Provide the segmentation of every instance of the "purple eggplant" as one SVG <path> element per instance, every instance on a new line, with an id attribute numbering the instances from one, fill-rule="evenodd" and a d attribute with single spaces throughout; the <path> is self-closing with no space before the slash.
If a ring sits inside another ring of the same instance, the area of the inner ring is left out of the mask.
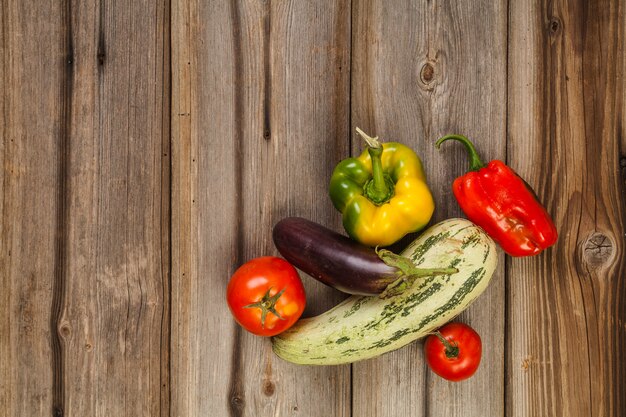
<path id="1" fill-rule="evenodd" d="M 346 293 L 362 295 L 379 295 L 391 284 L 397 285 L 403 276 L 408 277 L 449 274 L 457 271 L 453 269 L 418 269 L 407 259 L 387 251 L 377 252 L 327 228 L 311 221 L 296 217 L 289 217 L 278 222 L 273 228 L 273 239 L 276 247 L 282 256 L 297 268 L 323 283 Z"/>

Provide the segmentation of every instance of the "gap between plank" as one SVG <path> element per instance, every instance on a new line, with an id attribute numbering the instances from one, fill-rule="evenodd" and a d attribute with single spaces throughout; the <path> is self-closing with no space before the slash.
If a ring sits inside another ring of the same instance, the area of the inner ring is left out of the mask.
<path id="1" fill-rule="evenodd" d="M 173 172 L 171 115 L 172 101 L 172 44 L 172 0 L 165 0 L 163 7 L 163 50 L 162 75 L 163 85 L 162 95 L 163 99 L 162 114 L 162 144 L 161 199 L 162 203 L 161 218 L 161 237 L 162 291 L 163 301 L 161 319 L 161 339 L 160 354 L 161 360 L 160 373 L 160 417 L 171 417 L 171 409 L 172 395 L 171 384 L 172 368 L 171 364 L 172 294 L 172 267 L 173 263 L 172 240 L 173 236 L 172 229 L 173 220 L 172 215 L 173 204 L 172 197 Z"/>
<path id="2" fill-rule="evenodd" d="M 354 11 L 354 2 L 350 0 L 350 26 L 349 49 L 349 57 L 350 61 L 348 67 L 349 74 L 348 77 L 348 104 L 348 153 L 350 157 L 353 155 L 352 148 L 352 85 L 353 63 L 353 51 Z M 350 416 L 354 417 L 354 376 L 353 378 L 354 365 L 350 363 Z"/>
<path id="3" fill-rule="evenodd" d="M 503 272 L 504 276 L 504 302 L 503 321 L 504 325 L 503 336 L 504 351 L 503 360 L 503 388 L 503 411 L 504 417 L 508 417 L 507 404 L 507 397 L 509 389 L 508 378 L 509 345 L 509 325 L 508 321 L 509 317 L 508 312 L 509 305 L 508 276 L 509 264 L 510 260 L 505 253 L 504 258 Z M 506 14 L 507 18 L 506 27 L 506 50 L 505 99 L 505 164 L 509 165 L 509 73 L 509 59 L 510 37 L 510 0 L 507 0 L 506 5 L 507 10 Z"/>
<path id="4" fill-rule="evenodd" d="M 64 400 L 65 395 L 64 376 L 64 354 L 59 327 L 65 296 L 67 268 L 67 256 L 69 208 L 67 204 L 70 190 L 69 176 L 70 166 L 70 158 L 73 81 L 74 73 L 74 56 L 71 0 L 66 0 L 62 6 L 61 33 L 61 48 L 64 52 L 62 67 L 62 75 L 60 87 L 60 124 L 57 181 L 58 185 L 56 211 L 56 227 L 54 265 L 54 275 L 50 317 L 52 388 L 52 408 L 51 412 L 53 417 L 63 417 L 65 405 Z"/>
<path id="5" fill-rule="evenodd" d="M 234 265 L 239 266 L 243 259 L 243 224 L 244 220 L 243 213 L 243 166 L 242 161 L 243 149 L 243 86 L 244 88 L 242 69 L 243 58 L 241 40 L 241 17 L 237 0 L 231 0 L 230 5 L 231 22 L 233 42 L 234 80 L 234 123 L 235 127 L 234 138 L 234 171 L 236 192 L 235 211 L 239 221 L 235 223 L 236 248 Z M 244 416 L 245 402 L 242 373 L 241 334 L 242 330 L 238 324 L 233 324 L 234 331 L 230 378 L 227 401 L 227 408 L 231 417 L 240 417 Z M 266 94 L 266 99 L 270 98 Z"/>

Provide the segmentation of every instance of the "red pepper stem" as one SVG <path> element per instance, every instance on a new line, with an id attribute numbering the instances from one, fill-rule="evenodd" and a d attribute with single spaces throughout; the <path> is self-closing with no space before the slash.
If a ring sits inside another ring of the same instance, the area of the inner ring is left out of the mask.
<path id="1" fill-rule="evenodd" d="M 439 149 L 442 143 L 450 139 L 459 141 L 467 148 L 470 165 L 469 171 L 477 171 L 484 167 L 485 165 L 481 160 L 472 142 L 466 137 L 462 135 L 456 134 L 450 134 L 441 138 L 437 141 L 435 146 Z"/>
<path id="2" fill-rule="evenodd" d="M 434 331 L 436 332 L 433 332 L 442 343 L 445 347 L 445 353 L 447 358 L 452 359 L 458 357 L 459 353 L 459 349 L 457 344 L 455 343 L 453 344 L 448 341 L 439 331 Z"/>
<path id="3" fill-rule="evenodd" d="M 357 133 L 366 141 L 368 148 L 368 152 L 371 158 L 372 166 L 372 177 L 371 184 L 367 184 L 364 190 L 366 197 L 376 204 L 382 204 L 388 201 L 393 194 L 393 183 L 390 184 L 390 180 L 386 179 L 382 165 L 381 157 L 383 152 L 383 148 L 377 137 L 371 137 L 361 130 L 360 128 L 356 127 Z"/>

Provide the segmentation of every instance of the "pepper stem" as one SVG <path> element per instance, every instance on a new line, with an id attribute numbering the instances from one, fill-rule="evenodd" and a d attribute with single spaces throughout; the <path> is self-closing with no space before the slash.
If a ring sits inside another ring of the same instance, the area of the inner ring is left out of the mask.
<path id="1" fill-rule="evenodd" d="M 477 171 L 484 167 L 485 165 L 481 160 L 472 142 L 466 137 L 462 135 L 456 134 L 450 134 L 441 138 L 437 141 L 435 145 L 438 150 L 442 143 L 450 139 L 459 141 L 467 148 L 470 165 L 469 171 Z"/>
<path id="2" fill-rule="evenodd" d="M 394 188 L 393 183 L 389 177 L 384 174 L 381 158 L 383 151 L 383 145 L 378 141 L 378 137 L 371 137 L 364 132 L 357 126 L 355 131 L 366 141 L 368 148 L 368 152 L 371 158 L 372 164 L 372 180 L 368 181 L 364 188 L 364 193 L 366 197 L 376 204 L 382 204 L 386 202 L 393 196 Z"/>
<path id="3" fill-rule="evenodd" d="M 457 358 L 459 355 L 459 348 L 456 342 L 452 343 L 445 338 L 439 331 L 434 331 L 433 334 L 437 336 L 437 337 L 445 347 L 445 353 L 447 358 L 452 359 Z"/>
<path id="4" fill-rule="evenodd" d="M 458 272 L 457 268 L 417 268 L 410 259 L 394 253 L 388 250 L 376 248 L 376 252 L 380 259 L 386 264 L 399 270 L 399 278 L 387 286 L 380 296 L 382 298 L 387 298 L 400 294 L 412 286 L 416 279 L 421 277 L 443 275 L 450 275 Z"/>

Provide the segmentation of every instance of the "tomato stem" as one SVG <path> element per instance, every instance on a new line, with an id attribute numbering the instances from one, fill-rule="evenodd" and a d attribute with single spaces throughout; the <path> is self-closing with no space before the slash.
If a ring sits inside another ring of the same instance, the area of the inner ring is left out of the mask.
<path id="1" fill-rule="evenodd" d="M 433 332 L 442 343 L 445 347 L 445 353 L 447 358 L 452 359 L 457 358 L 459 354 L 459 349 L 458 345 L 454 340 L 452 344 L 438 331 L 434 331 L 436 332 Z"/>
<path id="2" fill-rule="evenodd" d="M 275 307 L 276 303 L 282 294 L 285 292 L 286 288 L 284 288 L 273 296 L 270 296 L 270 293 L 273 287 L 270 287 L 260 300 L 254 303 L 244 306 L 243 308 L 261 308 L 261 324 L 262 328 L 265 328 L 265 322 L 268 312 L 270 312 L 276 316 L 281 320 L 286 320 L 276 311 Z"/>

